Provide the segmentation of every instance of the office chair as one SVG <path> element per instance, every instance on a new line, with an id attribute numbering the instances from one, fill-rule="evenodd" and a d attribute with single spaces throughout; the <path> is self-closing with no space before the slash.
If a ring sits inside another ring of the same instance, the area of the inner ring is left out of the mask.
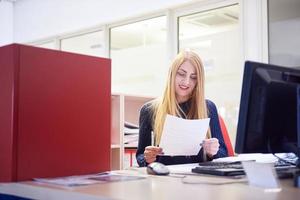
<path id="1" fill-rule="evenodd" d="M 228 152 L 228 156 L 234 156 L 234 153 L 231 141 L 230 142 L 230 138 L 225 124 L 223 119 L 219 114 L 219 120 L 222 133 L 225 144 Z"/>

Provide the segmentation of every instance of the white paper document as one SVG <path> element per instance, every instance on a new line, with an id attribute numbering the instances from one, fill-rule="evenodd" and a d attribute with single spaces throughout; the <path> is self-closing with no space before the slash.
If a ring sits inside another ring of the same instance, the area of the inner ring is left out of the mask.
<path id="1" fill-rule="evenodd" d="M 197 155 L 201 147 L 200 145 L 205 138 L 208 130 L 210 118 L 202 119 L 194 119 L 190 120 L 181 118 L 175 116 L 167 115 L 164 125 L 161 139 L 160 146 L 163 149 L 164 155 Z"/>
<path id="2" fill-rule="evenodd" d="M 82 186 L 86 185 L 103 183 L 121 181 L 125 181 L 141 179 L 146 178 L 141 176 L 125 175 L 119 174 L 112 172 L 101 172 L 103 173 L 85 175 L 71 176 L 52 178 L 34 178 L 35 181 L 43 183 L 52 184 L 58 185 L 71 187 L 78 186 Z"/>
<path id="3" fill-rule="evenodd" d="M 196 174 L 192 172 L 192 169 L 200 165 L 198 164 L 200 163 L 192 163 L 190 164 L 185 164 L 169 165 L 167 166 L 170 171 L 171 174 L 175 174 L 190 175 L 194 175 Z"/>

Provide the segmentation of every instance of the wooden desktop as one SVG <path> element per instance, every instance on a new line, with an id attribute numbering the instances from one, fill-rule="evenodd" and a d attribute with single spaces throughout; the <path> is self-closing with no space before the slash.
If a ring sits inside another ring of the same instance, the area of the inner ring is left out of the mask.
<path id="1" fill-rule="evenodd" d="M 29 198 L 46 199 L 74 198 L 83 199 L 127 199 L 131 200 L 138 199 L 203 199 L 207 200 L 212 199 L 228 199 L 232 200 L 249 199 L 262 199 L 266 200 L 271 199 L 299 199 L 300 193 L 300 189 L 293 186 L 293 179 L 286 179 L 280 180 L 281 190 L 276 192 L 253 186 L 249 186 L 246 181 L 238 181 L 233 183 L 221 184 L 217 184 L 224 182 L 224 178 L 220 177 L 213 177 L 215 180 L 214 184 L 211 182 L 212 176 L 198 175 L 184 175 L 159 176 L 147 175 L 145 168 L 133 168 L 128 170 L 114 171 L 122 174 L 147 176 L 143 179 L 130 181 L 103 183 L 86 186 L 72 187 L 63 187 L 32 182 L 22 182 L 16 183 L 0 184 L 0 193 L 6 193 Z M 189 178 L 190 177 L 196 178 L 201 184 L 184 183 L 184 179 Z M 47 192 L 47 197 L 44 193 Z"/>

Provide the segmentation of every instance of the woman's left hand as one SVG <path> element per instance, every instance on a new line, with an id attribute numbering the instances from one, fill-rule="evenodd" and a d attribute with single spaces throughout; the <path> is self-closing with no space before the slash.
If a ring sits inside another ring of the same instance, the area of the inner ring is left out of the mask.
<path id="1" fill-rule="evenodd" d="M 218 139 L 216 138 L 209 138 L 211 139 L 207 139 L 203 140 L 202 147 L 206 154 L 210 157 L 211 157 L 217 154 L 220 145 Z"/>

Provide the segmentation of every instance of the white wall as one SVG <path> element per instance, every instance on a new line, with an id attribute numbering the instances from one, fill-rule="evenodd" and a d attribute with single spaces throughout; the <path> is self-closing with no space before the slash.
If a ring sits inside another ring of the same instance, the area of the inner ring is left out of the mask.
<path id="1" fill-rule="evenodd" d="M 0 1 L 0 46 L 2 46 L 13 42 L 13 3 L 5 1 Z"/>
<path id="2" fill-rule="evenodd" d="M 15 3 L 14 12 L 14 37 L 16 42 L 28 42 L 53 36 L 60 34 L 67 33 L 83 29 L 94 27 L 98 25 L 105 24 L 144 14 L 153 12 L 187 3 L 193 2 L 196 0 L 113 0 L 36 0 L 20 0 Z"/>
<path id="3" fill-rule="evenodd" d="M 300 67 L 300 41 L 299 37 L 300 33 L 300 18 L 298 18 L 281 21 L 275 22 L 270 25 L 270 30 L 272 34 L 270 38 L 270 60 L 273 64 L 285 66 L 295 66 Z"/>

